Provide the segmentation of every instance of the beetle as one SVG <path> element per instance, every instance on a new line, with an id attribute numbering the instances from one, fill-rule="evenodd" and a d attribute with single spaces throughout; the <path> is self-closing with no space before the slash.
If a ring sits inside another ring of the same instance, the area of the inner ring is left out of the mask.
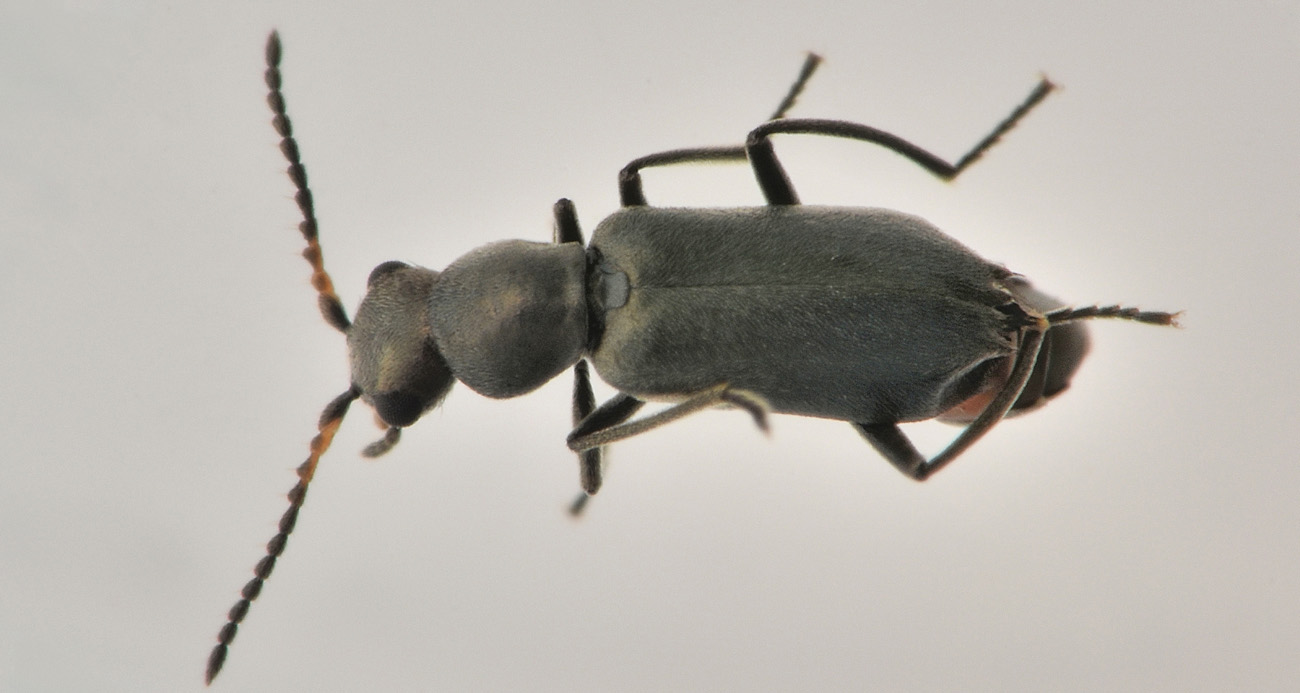
<path id="1" fill-rule="evenodd" d="M 568 369 L 574 369 L 573 428 L 566 443 L 578 455 L 583 492 L 573 511 L 601 487 L 603 447 L 707 408 L 728 404 L 746 411 L 764 431 L 769 411 L 846 421 L 903 474 L 920 482 L 944 467 L 1005 417 L 1034 409 L 1065 390 L 1089 347 L 1085 319 L 1112 318 L 1172 326 L 1180 314 L 1111 306 L 1069 307 L 998 264 L 988 262 L 922 219 L 889 209 L 803 206 L 771 145 L 775 134 L 811 134 L 872 142 L 907 158 L 944 180 L 951 180 L 979 158 L 1055 88 L 1046 78 L 995 129 L 954 165 L 888 132 L 846 121 L 785 118 L 821 59 L 811 53 L 792 87 L 771 117 L 750 132 L 743 145 L 670 150 L 635 159 L 618 174 L 622 208 L 601 222 L 585 245 L 573 203 L 563 198 L 554 206 L 555 232 L 551 243 L 507 239 L 471 251 L 440 272 L 391 260 L 374 268 L 354 321 L 350 322 L 323 263 L 313 200 L 281 89 L 279 36 L 272 31 L 266 46 L 268 99 L 303 219 L 300 226 L 322 315 L 348 338 L 351 386 L 325 407 L 278 530 L 220 632 L 205 673 L 209 684 L 221 669 L 236 631 L 283 551 L 318 463 L 354 400 L 369 403 L 388 430 L 362 454 L 379 457 L 397 444 L 402 430 L 440 403 L 456 380 L 488 398 L 507 398 L 529 393 Z M 767 204 L 761 207 L 712 209 L 651 207 L 645 199 L 640 173 L 645 168 L 706 161 L 749 161 Z M 949 445 L 929 460 L 919 453 L 897 424 L 933 418 L 966 425 Z M 587 362 L 619 393 L 597 408 Z M 654 415 L 631 419 L 648 399 L 674 402 Z"/>

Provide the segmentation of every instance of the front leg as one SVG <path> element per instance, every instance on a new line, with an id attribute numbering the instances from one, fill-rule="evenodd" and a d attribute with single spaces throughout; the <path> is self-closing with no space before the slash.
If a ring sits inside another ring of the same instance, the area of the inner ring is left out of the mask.
<path id="1" fill-rule="evenodd" d="M 643 406 L 646 402 L 622 393 L 612 398 L 593 411 L 594 403 L 585 361 L 578 364 L 582 377 L 575 381 L 575 395 L 574 402 L 575 428 L 569 439 L 581 431 L 598 430 L 623 423 Z M 576 518 L 582 514 L 592 494 L 596 493 L 602 485 L 605 460 L 602 447 L 593 447 L 577 452 L 580 464 L 580 481 L 582 489 L 569 506 L 569 513 Z M 581 410 L 579 402 L 589 403 L 584 416 L 578 417 Z M 585 383 L 586 395 L 579 392 Z"/>
<path id="2" fill-rule="evenodd" d="M 587 361 L 583 360 L 576 364 L 574 370 L 575 375 L 573 395 L 572 423 L 576 427 L 591 415 L 595 409 L 595 399 L 591 384 Z M 600 446 L 578 452 L 580 471 L 580 482 L 585 495 L 595 492 L 601 486 L 603 467 L 603 455 Z M 636 409 L 631 409 L 624 417 L 630 416 Z"/>
<path id="3" fill-rule="evenodd" d="M 588 365 L 585 360 L 580 360 L 574 367 L 574 385 L 572 393 L 572 422 L 575 427 L 595 410 L 595 397 L 592 389 Z M 553 205 L 554 223 L 553 242 L 558 244 L 569 243 L 586 244 L 571 200 L 562 198 Z M 586 495 L 598 489 L 601 483 L 602 450 L 598 447 L 578 452 L 582 488 L 586 491 L 579 497 L 585 499 Z M 582 510 L 575 500 L 575 506 L 570 510 L 576 515 Z"/>

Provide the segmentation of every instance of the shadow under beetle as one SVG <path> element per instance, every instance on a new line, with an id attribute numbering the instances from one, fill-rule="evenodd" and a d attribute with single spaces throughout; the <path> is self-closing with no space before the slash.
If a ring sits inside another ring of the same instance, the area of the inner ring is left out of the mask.
<path id="1" fill-rule="evenodd" d="M 1064 390 L 1088 349 L 1084 319 L 1119 318 L 1157 325 L 1174 325 L 1178 314 L 1115 306 L 1072 308 L 1034 289 L 1024 278 L 980 257 L 918 217 L 886 209 L 802 206 L 770 143 L 773 134 L 814 134 L 873 142 L 910 159 L 946 181 L 957 177 L 1054 88 L 1045 78 L 1019 107 L 954 165 L 896 136 L 864 125 L 841 121 L 784 117 L 821 59 L 811 53 L 794 85 L 770 118 L 749 133 L 744 145 L 671 150 L 635 159 L 618 174 L 622 208 L 600 223 L 586 247 L 571 201 L 556 202 L 554 242 L 500 241 L 469 252 L 441 272 L 389 261 L 373 269 L 355 321 L 350 322 L 323 266 L 313 202 L 281 92 L 280 41 L 273 31 L 266 46 L 268 98 L 303 218 L 301 226 L 323 317 L 348 337 L 352 385 L 325 407 L 278 531 L 219 634 L 207 666 L 208 682 L 220 671 L 237 628 L 284 548 L 315 470 L 351 403 L 358 398 L 372 405 L 388 432 L 363 452 L 373 458 L 393 448 L 402 431 L 439 403 L 456 380 L 491 398 L 525 395 L 571 367 L 574 371 L 573 420 L 568 446 L 579 455 L 583 493 L 572 509 L 576 513 L 601 484 L 602 447 L 706 408 L 729 404 L 746 410 L 765 431 L 768 411 L 849 421 L 879 453 L 912 479 L 924 480 L 950 462 L 1005 417 L 1032 409 Z M 749 161 L 768 205 L 748 208 L 662 208 L 647 206 L 639 171 L 649 167 L 705 161 Z M 933 418 L 967 425 L 951 444 L 927 461 L 897 424 Z M 620 393 L 597 408 L 586 362 Z M 630 420 L 649 398 L 676 402 L 658 414 Z"/>

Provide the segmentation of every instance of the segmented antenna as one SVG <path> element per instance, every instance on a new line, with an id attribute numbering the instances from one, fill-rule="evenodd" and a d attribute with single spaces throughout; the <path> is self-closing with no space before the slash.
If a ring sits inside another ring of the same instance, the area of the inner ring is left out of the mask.
<path id="1" fill-rule="evenodd" d="M 311 265 L 313 272 L 311 281 L 319 296 L 319 307 L 326 322 L 345 334 L 350 325 L 345 309 L 335 292 L 332 281 L 323 264 L 323 257 L 318 238 L 318 226 L 314 211 L 313 197 L 308 185 L 306 170 L 300 159 L 298 144 L 293 136 L 292 125 L 285 108 L 285 100 L 281 91 L 282 77 L 279 68 L 282 52 L 278 32 L 273 31 L 267 40 L 265 81 L 269 89 L 267 100 L 273 114 L 272 124 L 281 138 L 280 149 L 289 163 L 287 174 L 296 187 L 295 199 L 303 216 L 299 229 L 307 242 L 303 255 Z"/>
<path id="2" fill-rule="evenodd" d="M 209 685 L 221 669 L 226 659 L 229 646 L 237 633 L 238 627 L 247 615 L 251 602 L 258 597 L 265 581 L 269 577 L 293 530 L 301 507 L 320 458 L 329 447 L 336 432 L 353 401 L 361 395 L 360 389 L 354 386 L 328 404 L 322 412 L 318 424 L 319 433 L 311 440 L 309 457 L 297 469 L 299 480 L 288 494 L 290 505 L 279 521 L 279 530 L 266 545 L 266 554 L 254 567 L 254 577 L 241 589 L 241 597 L 229 611 L 227 622 L 217 634 L 218 643 L 213 649 L 208 660 L 205 679 Z"/>
<path id="3" fill-rule="evenodd" d="M 217 642 L 208 658 L 205 679 L 209 685 L 220 671 L 227 657 L 229 647 L 254 600 L 259 596 L 264 583 L 269 577 L 293 530 L 320 458 L 328 449 L 352 402 L 361 396 L 361 389 L 354 385 L 324 407 L 318 422 L 318 434 L 311 440 L 309 456 L 297 469 L 299 480 L 288 494 L 289 506 L 279 521 L 278 531 L 266 545 L 266 555 L 255 565 L 253 578 L 241 589 L 241 597 L 229 611 L 227 622 L 218 633 Z M 318 293 L 321 312 L 328 323 L 346 334 L 350 326 L 350 322 L 325 269 L 317 235 L 317 223 L 311 194 L 280 88 L 281 76 L 278 68 L 282 52 L 278 34 L 272 31 L 266 46 L 268 102 L 274 115 L 273 125 L 282 138 L 280 148 L 289 163 L 288 174 L 296 188 L 295 198 L 304 219 L 298 226 L 308 244 L 303 254 L 313 268 L 312 284 Z"/>

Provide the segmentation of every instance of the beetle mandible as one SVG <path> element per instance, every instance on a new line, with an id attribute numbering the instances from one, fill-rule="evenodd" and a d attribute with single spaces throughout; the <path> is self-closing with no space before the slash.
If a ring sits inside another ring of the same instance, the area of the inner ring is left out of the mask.
<path id="1" fill-rule="evenodd" d="M 880 454 L 910 478 L 922 481 L 949 463 L 1005 417 L 1033 409 L 1064 390 L 1089 347 L 1083 319 L 1117 318 L 1158 325 L 1174 325 L 1179 314 L 1108 305 L 1073 308 L 1035 289 L 1024 278 L 985 260 L 920 218 L 887 209 L 802 206 L 771 145 L 774 134 L 811 134 L 873 142 L 909 159 L 945 181 L 955 178 L 1046 97 L 1055 86 L 1044 77 L 1025 101 L 954 165 L 894 135 L 860 124 L 834 120 L 784 118 L 821 59 L 810 53 L 794 85 L 769 119 L 750 132 L 743 145 L 670 150 L 635 159 L 618 174 L 622 208 L 600 223 L 585 247 L 574 207 L 566 198 L 556 202 L 554 242 L 502 241 L 473 250 L 440 272 L 391 260 L 373 269 L 354 322 L 350 322 L 323 264 L 312 197 L 281 92 L 280 39 L 273 31 L 266 46 L 268 99 L 303 219 L 300 225 L 325 321 L 347 335 L 351 370 L 351 386 L 325 407 L 278 531 L 229 615 L 207 663 L 208 683 L 220 670 L 237 629 L 285 546 L 318 463 L 354 399 L 368 402 L 388 429 L 383 438 L 364 449 L 365 456 L 380 456 L 397 444 L 401 431 L 440 403 L 456 380 L 493 399 L 524 395 L 572 367 L 574 426 L 566 441 L 579 458 L 582 494 L 573 511 L 602 485 L 602 447 L 714 405 L 732 405 L 747 411 L 765 431 L 768 411 L 849 421 Z M 648 207 L 639 173 L 643 168 L 706 161 L 749 161 L 768 205 L 762 207 L 709 209 Z M 946 448 L 927 461 L 897 424 L 933 418 L 967 425 Z M 587 362 L 619 393 L 597 408 Z M 631 419 L 647 400 L 668 400 L 673 405 L 649 417 Z"/>

